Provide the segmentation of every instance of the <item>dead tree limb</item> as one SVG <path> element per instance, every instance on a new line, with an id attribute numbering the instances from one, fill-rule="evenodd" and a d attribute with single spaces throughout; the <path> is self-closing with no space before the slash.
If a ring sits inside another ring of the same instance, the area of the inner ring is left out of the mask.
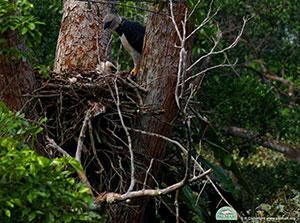
<path id="1" fill-rule="evenodd" d="M 85 135 L 88 124 L 89 121 L 91 116 L 90 111 L 91 110 L 87 110 L 85 116 L 83 123 L 78 140 L 78 142 L 76 152 L 75 158 L 80 164 L 81 162 L 81 157 L 83 146 L 84 138 L 85 140 Z"/>
<path id="2" fill-rule="evenodd" d="M 98 205 L 103 202 L 112 203 L 116 202 L 125 201 L 129 199 L 131 199 L 139 197 L 151 197 L 164 195 L 172 192 L 177 190 L 181 188 L 186 184 L 185 180 L 176 183 L 165 188 L 161 189 L 143 189 L 136 191 L 131 191 L 124 194 L 114 193 L 113 192 L 109 193 L 105 193 L 98 196 L 95 201 L 95 204 Z M 212 169 L 208 169 L 208 170 L 199 175 L 192 178 L 187 181 L 187 183 L 191 183 L 203 178 L 212 172 Z"/>
<path id="3" fill-rule="evenodd" d="M 52 148 L 58 151 L 63 154 L 63 156 L 69 157 L 72 158 L 72 156 L 58 145 L 57 144 L 54 140 L 46 136 L 46 141 L 47 139 L 48 143 L 46 146 L 48 148 Z M 82 183 L 86 185 L 89 189 L 89 193 L 92 194 L 93 194 L 93 190 L 91 185 L 84 171 L 85 170 L 76 170 L 79 178 Z"/>
<path id="4" fill-rule="evenodd" d="M 278 152 L 282 153 L 292 159 L 300 163 L 300 149 L 295 147 L 291 145 L 286 144 L 277 140 L 272 139 L 264 136 L 262 136 L 257 133 L 247 130 L 247 129 L 231 126 L 232 127 L 223 128 L 228 135 L 234 136 L 246 139 L 254 143 L 271 149 Z"/>

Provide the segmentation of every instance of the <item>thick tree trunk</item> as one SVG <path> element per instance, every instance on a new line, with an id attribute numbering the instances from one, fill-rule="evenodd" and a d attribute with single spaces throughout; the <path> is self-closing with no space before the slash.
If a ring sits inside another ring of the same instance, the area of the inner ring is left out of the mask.
<path id="1" fill-rule="evenodd" d="M 157 133 L 169 137 L 171 133 L 172 123 L 176 116 L 178 111 L 176 104 L 174 95 L 177 77 L 179 57 L 179 49 L 175 47 L 175 44 L 179 44 L 179 40 L 173 24 L 170 17 L 152 13 L 147 20 L 145 40 L 143 53 L 142 74 L 142 81 L 147 87 L 148 93 L 144 99 L 144 104 L 158 110 L 164 110 L 163 114 L 155 116 L 143 116 L 138 122 L 136 127 L 145 131 Z M 132 207 L 117 205 L 114 208 L 111 222 L 116 223 L 123 223 L 154 222 L 149 217 L 150 208 L 146 206 L 150 200 L 141 198 L 137 201 L 132 203 Z M 164 158 L 166 147 L 166 141 L 156 137 L 136 134 L 133 138 L 135 138 L 134 147 L 135 152 L 144 155 L 145 159 L 141 161 L 145 167 L 149 166 L 150 159 L 159 160 Z M 181 20 L 183 20 L 184 14 L 187 6 L 183 3 L 178 3 L 174 5 L 174 11 L 176 22 L 181 27 Z M 159 162 L 154 162 L 152 169 L 152 176 L 158 176 L 159 172 Z M 137 182 L 143 182 L 145 175 L 145 171 L 137 171 L 136 176 Z M 154 10 L 162 13 L 169 14 L 169 6 L 160 11 L 157 5 Z M 150 187 L 154 186 L 151 182 L 147 182 Z"/>
<path id="2" fill-rule="evenodd" d="M 0 55 L 0 100 L 4 102 L 11 110 L 16 111 L 20 110 L 25 103 L 28 98 L 22 96 L 25 94 L 31 93 L 33 89 L 35 84 L 35 80 L 32 68 L 29 63 L 26 59 L 19 59 L 12 55 Z M 16 31 L 10 31 L 3 34 L 6 41 L 5 45 L 2 47 L 9 48 L 16 48 L 20 51 L 26 51 L 25 47 L 18 34 Z"/>
<path id="3" fill-rule="evenodd" d="M 64 3 L 64 11 L 61 24 L 60 32 L 57 44 L 55 64 L 54 65 L 54 72 L 61 73 L 66 73 L 74 71 L 81 72 L 91 71 L 95 69 L 99 61 L 106 61 L 106 54 L 109 41 L 111 34 L 107 31 L 103 31 L 103 23 L 102 21 L 104 17 L 111 9 L 109 4 L 90 3 L 73 0 L 66 0 Z"/>

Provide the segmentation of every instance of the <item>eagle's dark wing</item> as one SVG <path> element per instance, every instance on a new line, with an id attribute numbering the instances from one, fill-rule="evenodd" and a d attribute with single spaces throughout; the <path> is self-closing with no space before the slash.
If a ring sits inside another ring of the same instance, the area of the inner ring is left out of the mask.
<path id="1" fill-rule="evenodd" d="M 121 37 L 123 33 L 124 34 L 128 42 L 134 49 L 140 53 L 142 53 L 143 44 L 145 32 L 145 27 L 144 27 L 140 24 L 137 22 L 127 21 L 129 20 L 124 19 L 121 24 L 116 31 Z"/>

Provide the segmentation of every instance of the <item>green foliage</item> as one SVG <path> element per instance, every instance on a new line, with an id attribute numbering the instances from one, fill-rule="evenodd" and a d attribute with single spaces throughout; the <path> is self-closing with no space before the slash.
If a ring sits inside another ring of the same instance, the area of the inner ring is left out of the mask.
<path id="1" fill-rule="evenodd" d="M 24 139 L 28 143 L 30 139 L 34 139 L 36 135 L 42 131 L 41 127 L 37 125 L 33 125 L 27 121 L 24 117 L 24 114 L 16 113 L 15 115 L 14 113 L 9 111 L 1 101 L 0 103 L 0 122 L 1 126 L 0 131 L 0 136 L 2 140 L 3 140 L 8 137 L 12 137 L 14 142 L 15 143 L 16 143 L 14 147 L 18 146 L 22 146 L 26 145 L 23 143 Z M 46 120 L 41 118 L 40 123 L 42 123 Z"/>
<path id="2" fill-rule="evenodd" d="M 1 45 L 0 50 L 0 54 L 7 54 L 11 56 L 19 58 L 19 57 L 24 56 L 24 52 L 21 53 L 20 49 L 12 48 L 8 47 L 6 40 L 3 36 L 8 34 L 8 32 L 15 31 L 24 39 L 27 46 L 30 47 L 36 46 L 39 42 L 42 34 L 38 31 L 37 27 L 42 24 L 42 23 L 37 20 L 32 14 L 33 6 L 28 0 L 18 0 L 14 1 L 6 0 L 2 0 L 0 4 L 0 35 L 1 33 L 0 42 Z"/>
<path id="3" fill-rule="evenodd" d="M 264 123 L 275 124 L 277 122 L 278 108 L 280 107 L 280 103 L 272 91 L 270 86 L 262 84 L 258 78 L 247 75 L 248 76 L 235 77 L 221 76 L 213 75 L 203 86 L 203 94 L 208 97 L 202 100 L 203 107 L 209 107 L 211 115 L 210 116 L 214 121 L 225 126 L 231 125 L 244 127 L 260 131 L 265 128 Z M 275 126 L 268 126 L 271 131 Z M 218 98 L 214 96 L 218 94 Z"/>
<path id="4" fill-rule="evenodd" d="M 42 22 L 44 25 L 38 27 L 39 32 L 42 34 L 40 44 L 37 50 L 34 51 L 33 55 L 35 62 L 34 68 L 41 74 L 45 77 L 46 75 L 51 69 L 54 63 L 56 44 L 59 33 L 62 14 L 62 0 L 30 0 L 31 3 L 35 5 L 34 10 L 32 10 L 32 15 L 38 19 L 38 21 Z"/>
<path id="5" fill-rule="evenodd" d="M 99 215 L 87 209 L 92 202 L 92 198 L 85 186 L 77 182 L 73 177 L 75 170 L 72 166 L 80 166 L 77 161 L 69 158 L 57 158 L 51 160 L 45 157 L 39 155 L 30 148 L 28 144 L 42 130 L 38 125 L 32 124 L 25 120 L 23 115 L 10 112 L 3 104 L 0 104 L 0 202 L 0 222 L 100 222 L 103 220 Z"/>
<path id="6" fill-rule="evenodd" d="M 273 200 L 271 204 L 265 203 L 260 204 L 257 210 L 257 215 L 260 216 L 289 216 L 289 218 L 300 219 L 300 192 L 296 190 L 290 189 L 286 186 L 284 186 L 283 189 L 276 194 L 276 198 Z"/>
<path id="7" fill-rule="evenodd" d="M 206 27 L 199 32 L 194 41 L 193 58 L 198 58 L 211 50 L 212 38 L 220 30 L 222 34 L 222 39 L 217 49 L 230 45 L 240 30 L 242 17 L 251 17 L 247 24 L 242 37 L 238 45 L 224 55 L 214 56 L 197 68 L 197 72 L 205 67 L 211 66 L 219 63 L 224 57 L 231 61 L 238 59 L 238 65 L 231 69 L 220 69 L 207 72 L 201 87 L 201 92 L 197 95 L 198 109 L 199 113 L 208 119 L 212 127 L 205 123 L 194 121 L 193 126 L 193 139 L 196 148 L 201 140 L 201 154 L 219 169 L 215 175 L 221 180 L 227 177 L 218 174 L 230 170 L 238 180 L 238 184 L 230 189 L 231 194 L 246 197 L 243 203 L 249 209 L 262 203 L 268 204 L 270 209 L 265 216 L 270 216 L 286 214 L 296 209 L 295 203 L 289 206 L 284 200 L 287 196 L 275 199 L 286 184 L 297 194 L 300 186 L 297 180 L 299 165 L 287 160 L 277 153 L 267 150 L 262 154 L 257 145 L 245 140 L 225 135 L 221 127 L 238 126 L 281 141 L 296 145 L 300 144 L 300 137 L 299 70 L 300 45 L 299 36 L 300 30 L 299 1 L 261 0 L 248 1 L 232 0 L 221 0 L 214 3 L 212 11 L 219 7 L 219 12 Z M 209 2 L 198 4 L 197 14 L 193 17 L 195 24 L 200 24 L 206 15 Z M 273 75 L 289 81 L 294 89 L 293 95 L 289 95 L 290 87 L 279 81 L 268 80 L 264 75 Z M 281 202 L 284 206 L 284 212 L 278 213 L 274 210 Z M 199 1 L 195 0 L 188 0 L 189 6 L 192 7 Z M 220 183 L 221 187 L 227 191 L 226 184 Z M 238 192 L 240 185 L 243 190 Z M 252 191 L 246 189 L 246 184 Z M 280 162 L 276 159 L 281 157 Z"/>
<path id="8" fill-rule="evenodd" d="M 299 195 L 297 200 L 296 196 L 299 192 L 299 179 L 300 169 L 298 164 L 288 160 L 281 154 L 261 148 L 258 148 L 256 152 L 248 157 L 239 157 L 239 151 L 234 151 L 234 158 L 238 163 L 249 185 L 253 190 L 255 196 L 254 199 L 254 205 L 260 210 L 267 205 L 270 209 L 264 216 L 286 216 L 287 212 L 294 213 L 287 216 L 294 216 L 300 213 L 295 210 L 299 209 Z M 284 205 L 284 213 L 279 213 L 275 214 L 276 207 L 281 204 Z M 245 204 L 249 204 L 248 196 L 243 196 L 244 202 Z M 265 205 L 260 206 L 261 204 Z"/>
<path id="9" fill-rule="evenodd" d="M 192 119 L 192 146 L 203 155 L 202 164 L 214 169 L 213 179 L 225 192 L 230 194 L 235 198 L 245 197 L 243 202 L 249 210 L 253 205 L 263 212 L 261 216 L 288 215 L 299 208 L 299 185 L 297 181 L 299 174 L 299 165 L 285 159 L 276 153 L 264 150 L 246 141 L 224 135 L 218 127 L 235 126 L 242 127 L 289 143 L 300 144 L 300 107 L 299 103 L 300 75 L 300 43 L 299 39 L 300 27 L 300 1 L 264 0 L 243 1 L 239 0 L 221 0 L 213 2 L 212 13 L 219 7 L 219 12 L 195 37 L 192 51 L 194 59 L 208 52 L 213 44 L 213 39 L 222 30 L 222 39 L 217 49 L 228 46 L 236 36 L 241 26 L 242 17 L 251 16 L 240 43 L 226 55 L 214 56 L 194 71 L 198 72 L 204 66 L 216 64 L 225 57 L 232 61 L 238 58 L 238 65 L 233 69 L 220 69 L 207 73 L 195 102 L 200 113 L 208 119 L 215 129 L 209 128 L 207 123 Z M 26 121 L 22 115 L 10 112 L 0 104 L 0 222 L 72 222 L 97 220 L 99 216 L 85 209 L 91 201 L 86 188 L 73 180 L 74 169 L 82 168 L 76 161 L 63 158 L 51 160 L 38 155 L 31 150 L 36 136 L 43 129 Z M 52 68 L 62 11 L 61 0 L 18 0 L 14 1 L 2 0 L 0 4 L 0 45 L 6 46 L 2 35 L 8 31 L 17 31 L 26 41 L 28 51 L 36 69 L 45 77 Z M 190 186 L 181 190 L 180 199 L 188 209 L 191 222 L 206 222 L 210 215 L 207 205 L 212 201 L 201 198 L 196 206 L 197 195 Z M 117 7 L 119 15 L 145 24 L 146 13 L 130 6 L 136 6 L 147 9 L 151 4 L 143 2 L 129 1 L 120 1 Z M 114 35 L 112 43 L 112 61 L 118 61 L 121 69 L 128 70 L 133 66 L 125 49 L 120 49 L 121 44 L 118 37 Z M 210 1 L 201 1 L 191 19 L 196 25 L 203 21 L 209 8 Z M 287 80 L 295 86 L 294 97 L 288 95 L 289 87 L 279 82 L 267 80 L 261 76 L 265 74 L 272 74 Z M 0 53 L 9 53 L 15 50 L 1 47 Z M 185 131 L 177 130 L 178 138 L 185 138 Z M 188 0 L 189 7 L 193 7 L 199 0 Z M 173 204 L 174 200 L 170 198 L 168 204 Z M 40 43 L 39 47 L 34 47 L 36 43 Z M 197 146 L 200 140 L 202 147 Z"/>
<path id="10" fill-rule="evenodd" d="M 300 49 L 299 41 L 300 23 L 298 10 L 299 6 L 299 1 L 291 1 L 287 2 L 274 0 L 270 1 L 253 1 L 245 3 L 238 0 L 222 0 L 217 2 L 221 9 L 214 21 L 219 24 L 221 30 L 225 33 L 223 36 L 224 41 L 231 42 L 238 32 L 240 20 L 244 16 L 252 16 L 246 27 L 242 39 L 236 48 L 230 51 L 228 58 L 239 58 L 239 64 L 234 71 L 224 69 L 209 74 L 202 87 L 201 100 L 201 109 L 206 110 L 205 114 L 209 116 L 210 121 L 222 126 L 229 126 L 234 125 L 258 132 L 264 135 L 268 134 L 272 136 L 288 142 L 299 143 L 300 133 L 300 109 L 298 97 L 299 93 L 298 85 L 299 81 L 299 65 L 298 61 Z M 295 89 L 294 96 L 288 96 L 289 87 L 279 82 L 266 80 L 262 75 L 269 74 L 277 76 L 287 80 L 293 85 Z"/>
<path id="11" fill-rule="evenodd" d="M 197 197 L 196 192 L 195 194 L 189 186 L 185 186 L 182 190 L 181 197 L 182 195 L 182 200 L 184 200 L 185 205 L 189 208 L 190 212 L 190 219 L 194 221 L 192 222 L 202 223 L 207 222 L 208 215 L 207 206 L 203 199 Z"/>
<path id="12" fill-rule="evenodd" d="M 0 42 L 1 47 L 0 49 L 0 53 L 12 58 L 18 58 L 22 57 L 30 60 L 33 66 L 43 77 L 47 77 L 47 75 L 52 68 L 55 55 L 56 43 L 59 32 L 60 23 L 62 12 L 62 8 L 61 1 L 57 0 L 52 1 L 44 0 L 18 0 L 14 1 L 4 0 L 0 2 L 0 35 L 1 33 Z M 26 50 L 16 48 L 8 47 L 5 39 L 3 35 L 8 33 L 10 31 L 14 31 L 18 33 L 25 42 Z"/>

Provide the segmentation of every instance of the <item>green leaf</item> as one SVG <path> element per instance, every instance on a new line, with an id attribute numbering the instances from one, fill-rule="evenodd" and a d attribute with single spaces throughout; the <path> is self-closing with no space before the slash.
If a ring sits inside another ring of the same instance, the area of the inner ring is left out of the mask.
<path id="1" fill-rule="evenodd" d="M 34 30 L 35 28 L 35 24 L 33 23 L 29 23 L 28 26 L 30 30 Z"/>
<path id="2" fill-rule="evenodd" d="M 5 211 L 5 215 L 10 218 L 11 217 L 11 213 L 10 210 L 6 209 Z"/>
<path id="3" fill-rule="evenodd" d="M 79 193 L 83 193 L 81 194 L 89 192 L 89 188 L 87 187 L 82 187 L 79 191 Z"/>
<path id="4" fill-rule="evenodd" d="M 41 156 L 37 158 L 37 160 L 40 166 L 45 166 L 49 163 L 49 159 L 48 159 L 44 157 L 41 157 Z"/>
<path id="5" fill-rule="evenodd" d="M 12 202 L 8 201 L 6 201 L 6 203 L 9 207 L 14 208 L 14 204 Z"/>
<path id="6" fill-rule="evenodd" d="M 76 160 L 72 158 L 69 158 L 68 160 L 70 165 L 76 170 L 78 171 L 82 171 L 83 170 L 81 164 Z"/>
<path id="7" fill-rule="evenodd" d="M 24 35 L 26 34 L 28 30 L 27 27 L 23 27 L 21 30 L 21 34 Z"/>
<path id="8" fill-rule="evenodd" d="M 28 217 L 29 222 L 33 221 L 36 217 L 36 212 L 32 212 Z"/>
<path id="9" fill-rule="evenodd" d="M 232 159 L 231 155 L 226 154 L 223 158 L 223 161 L 226 167 L 230 167 L 231 165 L 233 160 Z"/>
<path id="10" fill-rule="evenodd" d="M 32 203 L 35 198 L 36 198 L 36 194 L 33 192 L 29 193 L 27 196 L 27 200 L 30 202 L 28 203 Z"/>

